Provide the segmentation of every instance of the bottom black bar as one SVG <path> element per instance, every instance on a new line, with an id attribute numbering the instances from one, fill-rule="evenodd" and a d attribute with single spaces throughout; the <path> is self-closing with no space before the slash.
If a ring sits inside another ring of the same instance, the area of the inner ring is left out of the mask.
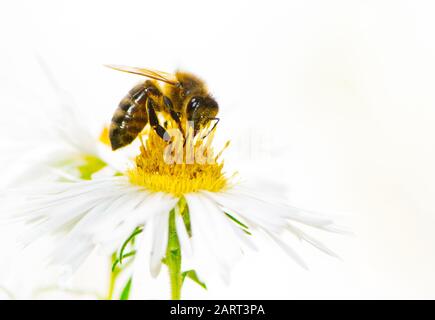
<path id="1" fill-rule="evenodd" d="M 415 320 L 418 314 L 432 314 L 432 301 L 397 301 L 367 300 L 363 301 L 353 300 L 342 301 L 338 300 L 327 301 L 323 300 L 312 301 L 302 300 L 289 301 L 283 300 L 257 300 L 253 301 L 221 300 L 205 300 L 195 301 L 191 300 L 177 301 L 152 300 L 140 301 L 51 301 L 0 301 L 0 309 L 4 315 L 11 311 L 14 317 L 28 313 L 33 317 L 39 314 L 47 318 L 52 317 L 58 319 L 63 316 L 82 318 L 91 316 L 95 312 L 96 319 L 112 318 L 125 319 L 132 317 L 136 319 L 290 319 L 297 316 L 308 317 L 316 316 L 349 319 L 356 317 L 377 317 L 382 315 L 391 316 L 395 314 Z"/>

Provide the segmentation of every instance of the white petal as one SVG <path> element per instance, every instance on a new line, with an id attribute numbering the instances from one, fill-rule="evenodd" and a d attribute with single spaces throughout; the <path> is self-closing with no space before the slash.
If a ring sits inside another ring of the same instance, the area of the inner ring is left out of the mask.
<path id="1" fill-rule="evenodd" d="M 25 234 L 21 239 L 25 244 L 34 241 L 41 236 L 50 233 L 54 233 L 59 231 L 68 224 L 80 218 L 96 205 L 95 200 L 91 197 L 83 197 L 70 204 L 69 206 L 57 205 L 46 209 L 45 213 L 47 214 L 45 219 L 35 225 L 32 230 Z"/>
<path id="2" fill-rule="evenodd" d="M 147 198 L 136 207 L 126 219 L 127 223 L 135 224 L 137 225 L 145 223 L 149 218 L 161 212 L 169 212 L 175 206 L 178 201 L 178 199 L 174 197 L 167 194 L 161 193 L 151 193 Z"/>
<path id="3" fill-rule="evenodd" d="M 306 264 L 302 259 L 290 246 L 285 243 L 278 237 L 272 233 L 267 231 L 264 231 L 287 253 L 297 264 L 298 264 L 303 268 L 307 270 L 308 270 L 308 266 Z"/>
<path id="4" fill-rule="evenodd" d="M 262 203 L 266 206 L 269 207 L 273 206 L 277 212 L 283 217 L 309 225 L 314 226 L 323 226 L 328 225 L 333 223 L 333 220 L 321 214 L 299 208 L 286 204 L 279 200 L 276 202 L 270 202 L 258 197 L 246 194 L 245 196 L 247 200 L 255 201 L 258 203 Z"/>
<path id="5" fill-rule="evenodd" d="M 258 249 L 252 240 L 253 240 L 252 231 L 254 230 L 249 230 L 251 233 L 251 235 L 247 235 L 234 221 L 230 221 L 231 228 L 233 229 L 234 233 L 240 241 L 246 245 L 246 246 L 255 251 L 259 250 Z M 204 196 L 214 203 L 214 204 L 222 213 L 224 217 L 229 219 L 230 220 L 231 220 L 226 214 L 224 211 L 222 211 L 218 203 L 214 202 L 214 200 L 206 193 L 204 193 Z M 230 215 L 240 221 L 244 221 L 239 216 L 233 213 Z"/>
<path id="6" fill-rule="evenodd" d="M 225 193 L 212 193 L 208 192 L 207 194 L 223 208 L 229 211 L 229 213 L 234 212 L 245 219 L 247 221 L 247 225 L 251 228 L 255 228 L 260 226 L 274 232 L 278 233 L 285 229 L 286 224 L 285 220 L 280 217 L 279 214 L 274 211 L 274 208 L 265 208 L 265 206 L 257 203 L 254 203 L 248 199 L 240 198 L 234 195 Z"/>
<path id="7" fill-rule="evenodd" d="M 284 205 L 279 201 L 276 203 L 271 203 L 255 196 L 245 194 L 237 189 L 233 189 L 221 194 L 209 194 L 212 196 L 225 207 L 236 211 L 247 219 L 249 217 L 254 220 L 255 223 L 267 227 L 270 231 L 272 227 L 276 232 L 283 229 L 286 226 L 282 225 L 283 219 L 289 219 L 303 223 L 311 226 L 320 227 L 332 224 L 332 220 L 321 216 L 317 214 L 307 212 L 298 208 L 292 206 Z"/>
<path id="8" fill-rule="evenodd" d="M 174 206 L 178 200 L 170 196 L 158 193 L 152 193 L 154 194 L 142 195 L 138 202 L 132 202 L 133 207 L 130 206 L 123 216 L 118 218 L 118 221 L 114 220 L 114 222 L 108 229 L 104 230 L 104 236 L 99 239 L 106 247 L 111 246 L 116 250 L 127 238 L 134 230 L 138 226 L 146 224 L 152 217 L 161 213 L 162 212 L 169 212 Z"/>
<path id="9" fill-rule="evenodd" d="M 133 189 L 131 193 L 126 193 L 119 197 L 119 198 L 112 202 L 111 206 L 109 207 L 103 212 L 100 215 L 98 224 L 93 228 L 94 237 L 97 242 L 104 241 L 104 239 L 108 237 L 110 238 L 114 229 L 131 214 L 132 210 L 142 201 L 146 195 L 142 195 L 139 191 Z"/>
<path id="10" fill-rule="evenodd" d="M 148 211 L 147 215 L 152 229 L 152 243 L 150 255 L 150 271 L 152 276 L 155 277 L 159 274 L 161 266 L 161 261 L 166 253 L 168 239 L 169 217 L 169 212 L 175 205 L 178 199 L 163 193 L 155 193 L 150 196 L 150 200 L 143 203 L 137 208 L 136 212 L 143 211 Z M 143 215 L 138 217 L 143 219 Z"/>
<path id="11" fill-rule="evenodd" d="M 53 262 L 59 264 L 69 264 L 77 268 L 97 245 L 101 243 L 108 249 L 114 252 L 127 238 L 136 226 L 145 224 L 153 218 L 156 229 L 154 230 L 153 253 L 151 260 L 152 273 L 156 275 L 166 249 L 168 228 L 167 221 L 169 212 L 179 199 L 160 193 L 150 194 L 140 188 L 130 185 L 125 179 L 114 177 L 112 178 L 100 178 L 93 181 L 64 183 L 57 183 L 40 190 L 42 195 L 38 195 L 37 191 L 29 191 L 30 203 L 29 208 L 24 208 L 22 214 L 23 220 L 32 222 L 34 226 L 26 236 L 27 241 L 32 241 L 46 234 L 52 234 L 56 236 L 55 246 L 50 257 Z"/>
<path id="12" fill-rule="evenodd" d="M 201 209 L 201 205 L 199 201 L 196 197 L 196 195 L 191 196 L 185 195 L 186 200 L 189 208 L 190 219 L 192 235 L 191 239 L 192 250 L 193 256 L 191 260 L 192 265 L 194 265 L 198 276 L 202 281 L 208 279 L 210 275 L 212 275 L 216 267 L 216 257 L 211 250 L 208 238 L 203 234 L 208 232 L 207 225 L 202 225 L 202 219 L 197 220 L 195 213 L 199 210 L 198 214 L 202 214 Z"/>
<path id="13" fill-rule="evenodd" d="M 151 249 L 150 250 L 151 245 L 150 244 L 152 239 L 152 235 L 151 224 L 149 223 L 144 226 L 143 232 L 138 235 L 136 239 L 136 243 L 135 247 L 136 249 L 136 253 L 133 261 L 132 270 L 132 278 L 135 283 L 135 279 L 141 276 L 144 272 L 144 267 L 143 262 L 146 261 L 149 256 Z M 146 272 L 145 274 L 150 274 Z"/>
<path id="14" fill-rule="evenodd" d="M 190 194 L 185 196 L 188 203 L 191 220 L 192 235 L 192 239 L 194 246 L 194 253 L 200 247 L 198 242 L 202 242 L 206 245 L 216 261 L 220 274 L 225 282 L 228 283 L 230 279 L 230 272 L 232 267 L 241 256 L 240 242 L 234 231 L 232 223 L 217 206 L 204 195 L 197 194 L 193 195 Z"/>
<path id="15" fill-rule="evenodd" d="M 168 240 L 169 218 L 169 212 L 162 212 L 154 216 L 153 223 L 153 240 L 152 249 L 150 257 L 150 271 L 152 276 L 155 277 L 159 274 L 161 267 L 161 261 L 165 255 L 167 247 Z"/>
<path id="16" fill-rule="evenodd" d="M 296 235 L 299 239 L 307 241 L 309 243 L 318 249 L 327 254 L 334 257 L 339 258 L 339 256 L 327 247 L 324 244 L 305 233 L 301 230 L 290 224 L 288 226 L 289 231 Z"/>
<path id="17" fill-rule="evenodd" d="M 178 210 L 176 210 L 175 219 L 176 229 L 181 249 L 182 257 L 188 258 L 192 256 L 192 247 L 188 233 L 183 219 L 181 215 Z"/>
<path id="18" fill-rule="evenodd" d="M 81 238 L 77 238 L 72 241 L 65 240 L 57 249 L 51 253 L 50 261 L 54 264 L 63 265 L 68 265 L 72 267 L 75 272 L 79 267 L 92 252 L 96 246 L 91 241 L 90 237 L 85 238 Z"/>
<path id="19" fill-rule="evenodd" d="M 97 151 L 98 155 L 104 162 L 108 164 L 108 167 L 112 168 L 112 170 L 119 172 L 125 172 L 131 165 L 131 161 L 128 156 L 124 152 L 124 150 L 120 150 L 120 152 L 114 152 L 107 146 L 100 143 L 97 146 Z"/>
<path id="20" fill-rule="evenodd" d="M 329 225 L 319 227 L 319 229 L 326 231 L 343 235 L 352 236 L 356 235 L 351 231 L 344 227 L 335 225 L 336 224 L 331 224 Z"/>
<path id="21" fill-rule="evenodd" d="M 235 234 L 241 242 L 251 249 L 255 251 L 258 251 L 258 247 L 254 244 L 252 237 L 252 232 L 251 235 L 247 235 L 242 229 L 233 224 L 232 226 L 231 226 Z M 229 222 L 233 223 L 232 221 Z"/>
<path id="22" fill-rule="evenodd" d="M 106 166 L 101 169 L 95 172 L 91 175 L 91 179 L 94 180 L 98 180 L 98 179 L 114 177 L 117 173 L 119 171 L 116 171 L 113 167 L 109 166 Z"/>
<path id="23" fill-rule="evenodd" d="M 80 234 L 93 234 L 94 230 L 102 219 L 104 220 L 105 216 L 104 214 L 109 207 L 112 206 L 113 202 L 118 200 L 122 195 L 117 196 L 107 200 L 101 200 L 96 202 L 95 206 L 86 213 L 81 220 L 77 222 L 73 229 L 71 231 L 71 235 Z"/>

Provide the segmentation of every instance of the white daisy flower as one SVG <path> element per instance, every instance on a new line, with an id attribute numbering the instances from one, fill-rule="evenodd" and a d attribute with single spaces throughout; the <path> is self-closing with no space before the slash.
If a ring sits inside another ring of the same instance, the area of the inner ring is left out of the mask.
<path id="1" fill-rule="evenodd" d="M 288 254 L 299 265 L 306 268 L 305 262 L 282 238 L 285 233 L 290 233 L 328 254 L 334 256 L 333 252 L 303 231 L 304 227 L 312 227 L 328 231 L 337 231 L 331 220 L 318 214 L 287 205 L 276 197 L 262 196 L 262 190 L 252 190 L 225 173 L 223 163 L 220 159 L 222 151 L 215 155 L 211 146 L 215 130 L 204 139 L 196 139 L 192 144 L 188 144 L 194 154 L 206 156 L 206 160 L 187 164 L 168 163 L 168 145 L 152 129 L 145 137 L 146 141 L 128 170 L 119 176 L 97 177 L 87 181 L 59 181 L 27 191 L 27 200 L 21 208 L 14 208 L 13 216 L 27 222 L 31 226 L 22 239 L 28 245 L 43 235 L 51 234 L 57 239 L 55 248 L 49 255 L 51 262 L 79 267 L 96 246 L 104 248 L 108 253 L 116 252 L 113 256 L 113 276 L 108 297 L 112 298 L 115 278 L 123 266 L 133 263 L 132 272 L 143 270 L 142 266 L 134 266 L 134 255 L 148 256 L 150 274 L 155 277 L 159 274 L 162 264 L 168 266 L 171 282 L 172 298 L 179 299 L 183 282 L 187 276 L 204 287 L 208 274 L 216 272 L 226 283 L 230 281 L 231 269 L 247 250 L 256 248 L 256 240 L 258 236 L 268 237 Z M 130 277 L 121 295 L 127 296 L 132 282 Z M 170 149 L 169 153 L 183 149 L 183 143 Z M 23 198 L 23 189 L 17 192 Z"/>
<path id="2" fill-rule="evenodd" d="M 69 93 L 59 86 L 45 62 L 39 57 L 39 64 L 47 79 L 53 94 L 52 99 L 41 98 L 31 92 L 30 88 L 23 86 L 19 91 L 20 96 L 12 90 L 9 94 L 10 114 L 6 114 L 0 121 L 0 148 L 3 155 L 1 163 L 1 174 L 0 189 L 17 188 L 24 186 L 33 186 L 50 181 L 75 181 L 90 178 L 95 175 L 113 175 L 119 170 L 123 170 L 128 162 L 128 158 L 125 153 L 113 153 L 110 148 L 107 129 L 100 130 L 100 124 L 94 133 L 86 120 L 86 116 L 79 114 L 77 106 Z M 0 268 L 1 272 L 0 285 L 4 293 L 11 291 L 18 297 L 31 296 L 28 291 L 35 290 L 40 285 L 38 277 L 30 281 L 24 276 L 30 272 L 16 267 L 25 260 L 24 265 L 32 265 L 32 270 L 38 259 L 32 256 L 31 252 L 17 253 L 11 245 L 16 236 L 23 227 L 23 223 L 17 223 L 4 225 L 0 222 L 0 232 L 4 238 L 12 241 L 4 243 L 1 247 L 4 259 L 0 260 Z M 5 211 L 17 201 L 22 202 L 23 198 L 8 198 L 4 193 L 0 193 L 2 207 Z M 58 277 L 45 277 L 54 285 L 58 282 Z M 46 242 L 43 246 L 49 246 L 50 242 Z M 51 268 L 48 273 L 55 274 Z"/>
<path id="3" fill-rule="evenodd" d="M 37 107 L 37 112 L 31 107 L 27 110 L 21 110 L 19 127 L 23 129 L 14 135 L 14 139 L 10 139 L 10 134 L 3 135 L 9 139 L 3 139 L 0 143 L 2 151 L 14 161 L 4 161 L 1 186 L 15 186 L 39 180 L 56 180 L 60 178 L 75 179 L 89 179 L 95 173 L 103 169 L 110 172 L 124 168 L 127 162 L 123 153 L 112 154 L 109 144 L 107 127 L 95 135 L 85 121 L 86 117 L 78 113 L 74 100 L 67 91 L 60 87 L 47 66 L 43 60 L 39 58 L 39 63 L 54 93 L 54 102 L 46 102 Z M 7 131 L 16 130 L 9 122 L 10 117 L 5 117 L 1 130 Z"/>

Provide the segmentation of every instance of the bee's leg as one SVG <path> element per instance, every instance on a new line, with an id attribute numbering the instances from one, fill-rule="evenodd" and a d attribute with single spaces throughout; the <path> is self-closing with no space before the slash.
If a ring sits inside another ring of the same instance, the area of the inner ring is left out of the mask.
<path id="1" fill-rule="evenodd" d="M 172 118 L 177 124 L 182 133 L 183 137 L 185 137 L 184 131 L 182 126 L 180 118 L 179 113 L 174 110 L 172 102 L 167 96 L 163 96 L 163 101 L 165 105 L 169 111 L 170 115 Z"/>
<path id="2" fill-rule="evenodd" d="M 206 135 L 201 138 L 204 139 L 216 128 L 216 127 L 220 120 L 220 118 L 209 118 L 210 122 L 211 120 L 215 120 L 215 122 L 213 126 Z"/>
<path id="3" fill-rule="evenodd" d="M 143 150 L 144 152 L 146 148 L 145 147 L 142 136 L 141 134 L 138 135 L 141 145 L 141 146 Z"/>
<path id="4" fill-rule="evenodd" d="M 151 126 L 156 132 L 164 141 L 169 142 L 170 140 L 170 136 L 166 129 L 160 125 L 155 109 L 153 100 L 151 99 L 147 99 L 147 109 L 149 122 Z"/>

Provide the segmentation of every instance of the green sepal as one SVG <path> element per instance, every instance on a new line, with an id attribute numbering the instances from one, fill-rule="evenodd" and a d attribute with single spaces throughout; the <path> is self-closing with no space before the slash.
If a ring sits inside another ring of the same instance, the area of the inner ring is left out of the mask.
<path id="1" fill-rule="evenodd" d="M 184 197 L 181 197 L 178 204 L 179 208 L 179 212 L 183 220 L 184 224 L 186 228 L 187 233 L 189 237 L 192 237 L 192 234 L 190 216 L 189 209 L 186 201 Z"/>
<path id="2" fill-rule="evenodd" d="M 116 257 L 112 265 L 112 272 L 115 272 L 118 265 L 119 264 L 121 264 L 121 262 L 120 258 Z M 121 257 L 122 259 L 134 256 L 136 254 L 136 250 L 134 250 L 125 254 Z"/>
<path id="3" fill-rule="evenodd" d="M 249 230 L 249 227 L 244 224 L 233 216 L 228 213 L 225 212 L 225 215 L 231 219 L 234 222 L 241 227 L 241 228 L 246 234 L 251 235 L 252 235 L 251 232 L 247 231 Z"/>
<path id="4" fill-rule="evenodd" d="M 122 261 L 124 257 L 124 252 L 129 242 L 130 243 L 134 244 L 135 237 L 143 231 L 143 228 L 141 227 L 136 227 L 134 231 L 133 232 L 122 245 L 118 255 L 119 263 L 122 264 Z"/>

